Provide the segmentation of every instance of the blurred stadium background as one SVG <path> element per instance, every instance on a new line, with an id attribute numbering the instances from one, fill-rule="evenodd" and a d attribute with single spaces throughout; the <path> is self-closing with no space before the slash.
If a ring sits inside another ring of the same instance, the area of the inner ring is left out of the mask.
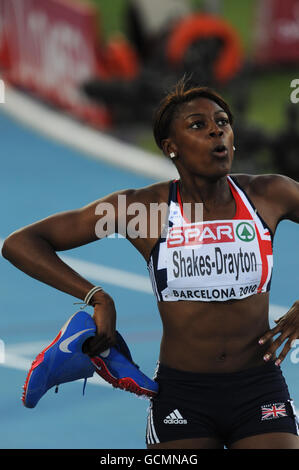
<path id="1" fill-rule="evenodd" d="M 230 101 L 234 113 L 237 154 L 234 171 L 255 172 L 279 172 L 299 180 L 299 0 L 209 0 L 150 0 L 25 0 L 0 0 L 0 77 L 5 86 L 5 96 L 0 97 L 1 149 L 1 223 L 0 244 L 13 230 L 56 212 L 78 207 L 117 189 L 143 186 L 159 179 L 171 178 L 175 170 L 156 149 L 151 130 L 152 112 L 160 97 L 183 73 L 192 74 L 192 80 L 214 87 Z M 125 393 L 113 390 L 98 379 L 91 380 L 83 399 L 79 383 L 66 384 L 57 395 L 49 391 L 34 411 L 24 409 L 20 401 L 21 389 L 32 360 L 42 347 L 52 340 L 64 322 L 74 311 L 73 300 L 25 276 L 2 259 L 0 263 L 2 312 L 0 320 L 0 413 L 1 419 L 0 448 L 99 448 L 143 448 L 147 402 Z M 74 268 L 95 282 L 102 283 L 115 299 L 118 310 L 118 328 L 129 342 L 135 359 L 146 373 L 152 375 L 158 355 L 161 327 L 143 261 L 124 240 L 107 239 L 99 244 L 72 250 L 66 258 Z M 298 230 L 294 224 L 284 222 L 279 227 L 275 241 L 276 260 L 271 297 L 270 321 L 284 313 L 296 298 L 299 280 L 295 254 L 298 255 Z M 295 403 L 299 407 L 298 372 L 299 353 L 295 346 L 283 366 Z"/>

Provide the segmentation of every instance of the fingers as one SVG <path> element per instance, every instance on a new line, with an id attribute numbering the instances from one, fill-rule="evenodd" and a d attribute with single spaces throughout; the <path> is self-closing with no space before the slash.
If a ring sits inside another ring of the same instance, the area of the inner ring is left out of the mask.
<path id="1" fill-rule="evenodd" d="M 282 325 L 283 324 L 278 324 L 277 326 L 270 330 L 261 337 L 258 342 L 259 342 L 260 345 L 262 345 L 269 341 L 270 339 L 281 331 Z M 280 321 L 279 319 L 278 322 Z"/>
<path id="2" fill-rule="evenodd" d="M 94 306 L 94 310 L 93 319 L 96 325 L 97 333 L 96 335 L 87 339 L 84 343 L 82 349 L 83 353 L 87 354 L 92 357 L 97 355 L 101 353 L 114 345 L 116 341 L 115 331 L 116 323 L 116 313 L 114 304 L 112 300 L 106 299 L 104 304 L 96 302 Z"/>
<path id="3" fill-rule="evenodd" d="M 281 334 L 271 345 L 265 354 L 263 358 L 266 362 L 275 357 L 276 350 L 280 347 L 287 338 L 289 336 L 286 334 Z M 284 353 L 283 357 L 281 353 L 279 357 L 275 362 L 276 365 L 279 365 L 287 353 L 289 349 L 287 349 L 287 344 L 290 342 L 288 341 L 285 346 L 283 350 L 285 354 Z"/>
<path id="4" fill-rule="evenodd" d="M 259 341 L 259 344 L 264 344 L 268 341 L 279 332 L 281 334 L 273 341 L 265 354 L 263 358 L 266 362 L 275 357 L 277 349 L 286 341 L 284 346 L 279 355 L 275 361 L 275 365 L 279 366 L 286 356 L 290 350 L 292 346 L 293 341 L 296 339 L 296 335 L 292 334 L 290 330 L 281 331 L 281 327 L 275 327 L 275 328 L 266 333 Z"/>
<path id="5" fill-rule="evenodd" d="M 277 320 L 275 320 L 276 326 L 272 329 L 266 332 L 258 341 L 261 346 L 267 343 L 271 343 L 267 351 L 264 355 L 264 360 L 267 361 L 275 357 L 277 349 L 286 341 L 286 342 L 274 363 L 279 366 L 286 356 L 290 350 L 292 346 L 293 341 L 299 337 L 299 302 L 295 302 L 295 303 L 288 312 Z M 272 341 L 272 340 L 275 335 L 279 335 L 276 339 Z"/>
<path id="6" fill-rule="evenodd" d="M 112 346 L 113 346 L 114 342 L 111 338 L 108 337 L 104 334 L 99 334 L 101 335 L 96 335 L 87 339 L 83 344 L 82 348 L 82 352 L 92 357 L 98 355 Z"/>
<path id="7" fill-rule="evenodd" d="M 290 338 L 286 343 L 284 347 L 278 357 L 275 362 L 275 363 L 278 367 L 285 358 L 292 346 L 292 341 Z"/>

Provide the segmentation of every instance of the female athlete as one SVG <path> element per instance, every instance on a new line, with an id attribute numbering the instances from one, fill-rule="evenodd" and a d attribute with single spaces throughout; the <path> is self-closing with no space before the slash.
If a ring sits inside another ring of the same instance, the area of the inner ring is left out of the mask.
<path id="1" fill-rule="evenodd" d="M 74 271 L 57 256 L 56 252 L 67 250 L 101 239 L 95 228 L 103 216 L 99 215 L 99 204 L 110 204 L 115 210 L 111 212 L 116 220 L 106 222 L 112 233 L 120 230 L 120 218 L 123 231 L 123 217 L 118 204 L 120 195 L 127 205 L 138 203 L 146 208 L 143 236 L 135 236 L 128 230 L 125 235 L 146 260 L 163 325 L 163 334 L 158 365 L 155 378 L 159 385 L 159 393 L 151 402 L 148 416 L 146 437 L 147 447 L 151 449 L 213 449 L 226 447 L 230 449 L 299 449 L 298 427 L 293 403 L 279 365 L 290 350 L 292 341 L 299 338 L 299 301 L 295 301 L 289 311 L 277 321 L 277 326 L 270 331 L 268 322 L 269 296 L 273 263 L 272 242 L 278 224 L 283 218 L 299 223 L 299 184 L 292 179 L 279 175 L 264 175 L 230 174 L 234 153 L 233 117 L 228 105 L 216 92 L 207 88 L 191 87 L 183 80 L 161 101 L 154 123 L 154 134 L 157 144 L 166 156 L 172 159 L 179 173 L 179 180 L 160 182 L 147 187 L 116 192 L 79 209 L 54 215 L 14 232 L 5 240 L 2 255 L 25 273 L 53 287 L 82 300 L 94 286 Z M 84 350 L 91 356 L 105 350 L 115 342 L 116 314 L 114 303 L 109 293 L 102 290 L 94 294 L 94 318 L 98 333 Z M 153 235 L 150 205 L 168 203 L 167 219 L 159 221 L 159 232 Z M 134 218 L 125 212 L 127 227 Z M 275 352 L 285 342 L 279 355 Z"/>

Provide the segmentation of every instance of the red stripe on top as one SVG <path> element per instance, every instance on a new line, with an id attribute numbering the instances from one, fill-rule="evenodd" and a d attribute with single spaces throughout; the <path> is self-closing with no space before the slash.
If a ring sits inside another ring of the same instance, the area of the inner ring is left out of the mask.
<path id="1" fill-rule="evenodd" d="M 257 290 L 259 294 L 262 290 L 267 279 L 269 271 L 269 267 L 267 257 L 267 255 L 273 255 L 272 244 L 271 240 L 262 240 L 257 226 L 255 222 L 255 229 L 257 236 L 262 264 L 262 273 L 260 283 Z M 252 216 L 242 200 L 242 199 L 238 192 L 234 187 L 230 181 L 228 180 L 232 193 L 236 201 L 237 206 L 237 210 L 234 219 L 249 219 L 253 220 Z M 264 235 L 271 235 L 268 230 Z"/>
<path id="2" fill-rule="evenodd" d="M 179 188 L 179 184 L 177 184 L 177 198 L 179 205 L 182 217 L 184 218 L 185 222 L 189 224 L 190 223 L 191 223 L 184 214 L 183 209 L 183 207 L 180 194 Z M 178 182 L 178 180 L 175 181 Z"/>
<path id="3" fill-rule="evenodd" d="M 227 180 L 233 197 L 235 201 L 236 205 L 236 211 L 234 217 L 232 217 L 232 219 L 227 219 L 230 220 L 235 220 L 233 219 L 241 220 L 252 220 L 252 217 L 249 211 L 245 205 L 237 190 L 236 190 L 232 184 L 229 180 Z M 179 184 L 177 184 L 177 198 L 182 216 L 187 223 L 191 223 L 192 222 L 188 220 L 183 211 L 183 206 L 182 202 L 179 188 Z M 179 180 L 175 180 L 176 183 Z"/>
<path id="4" fill-rule="evenodd" d="M 231 191 L 236 203 L 236 211 L 235 215 L 232 219 L 243 220 L 252 220 L 252 216 L 247 208 L 238 192 L 233 185 L 229 180 L 227 180 Z"/>
<path id="5" fill-rule="evenodd" d="M 262 273 L 260 283 L 256 292 L 260 293 L 263 288 L 268 276 L 269 268 L 267 257 L 267 255 L 273 255 L 272 244 L 270 240 L 262 240 L 262 239 L 255 222 L 255 229 L 257 236 L 259 247 L 262 264 Z M 254 220 L 251 214 L 247 208 L 240 195 L 231 182 L 227 180 L 233 197 L 235 201 L 236 205 L 236 211 L 234 217 L 231 219 L 244 220 Z M 183 211 L 183 207 L 178 184 L 177 187 L 177 198 L 182 215 L 184 219 L 187 223 L 191 223 L 185 216 Z M 270 235 L 268 230 L 264 235 Z M 175 181 L 178 182 L 178 180 Z"/>

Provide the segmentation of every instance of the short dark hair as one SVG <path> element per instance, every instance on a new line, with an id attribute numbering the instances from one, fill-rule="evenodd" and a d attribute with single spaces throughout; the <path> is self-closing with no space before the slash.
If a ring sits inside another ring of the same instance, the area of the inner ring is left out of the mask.
<path id="1" fill-rule="evenodd" d="M 174 87 L 172 91 L 168 92 L 166 96 L 161 101 L 155 114 L 153 126 L 153 131 L 155 140 L 159 148 L 162 149 L 162 141 L 168 137 L 170 132 L 170 128 L 174 117 L 177 112 L 180 105 L 198 98 L 207 98 L 215 102 L 227 113 L 231 125 L 233 122 L 233 116 L 229 106 L 223 98 L 214 90 L 208 87 L 190 85 L 187 78 L 183 77 Z"/>

